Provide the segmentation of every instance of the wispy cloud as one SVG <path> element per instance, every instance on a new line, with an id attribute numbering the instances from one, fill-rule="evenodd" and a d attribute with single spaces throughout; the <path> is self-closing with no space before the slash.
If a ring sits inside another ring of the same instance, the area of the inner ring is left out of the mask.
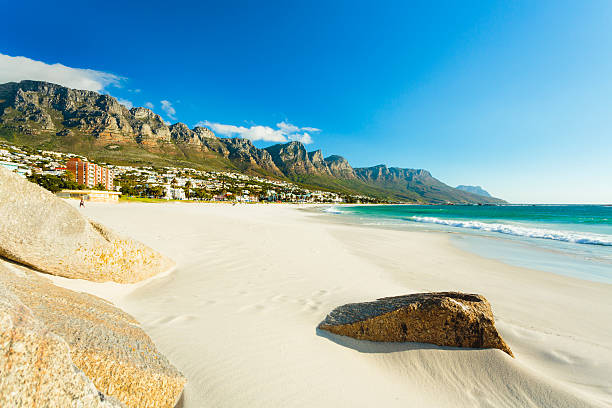
<path id="1" fill-rule="evenodd" d="M 90 69 L 74 68 L 57 63 L 51 64 L 21 56 L 14 57 L 2 54 L 0 54 L 0 83 L 11 82 L 18 82 L 25 79 L 44 81 L 54 83 L 68 87 L 84 90 L 89 90 L 99 92 L 104 91 L 106 87 L 111 86 L 120 87 L 125 78 L 109 73 Z"/>
<path id="2" fill-rule="evenodd" d="M 150 102 L 147 102 L 143 105 L 146 107 L 150 109 L 154 109 L 154 104 Z"/>
<path id="3" fill-rule="evenodd" d="M 130 109 L 133 107 L 133 103 L 131 101 L 121 98 L 117 98 L 118 102 L 123 105 L 128 109 Z"/>
<path id="4" fill-rule="evenodd" d="M 319 133 L 320 129 L 309 127 L 299 127 L 285 121 L 276 124 L 276 129 L 268 126 L 255 125 L 248 127 L 217 123 L 207 121 L 197 122 L 196 126 L 205 126 L 209 128 L 218 135 L 229 136 L 237 136 L 254 141 L 286 142 L 292 140 L 299 141 L 305 144 L 309 144 L 313 142 L 312 137 L 306 131 Z"/>
<path id="5" fill-rule="evenodd" d="M 172 103 L 166 100 L 162 100 L 161 103 L 161 107 L 162 109 L 170 119 L 175 120 L 176 120 L 176 111 L 174 107 L 173 108 Z"/>
<path id="6" fill-rule="evenodd" d="M 313 143 L 313 140 L 309 133 L 303 132 L 305 133 L 290 135 L 288 137 L 289 140 L 298 141 L 304 144 L 309 144 Z"/>

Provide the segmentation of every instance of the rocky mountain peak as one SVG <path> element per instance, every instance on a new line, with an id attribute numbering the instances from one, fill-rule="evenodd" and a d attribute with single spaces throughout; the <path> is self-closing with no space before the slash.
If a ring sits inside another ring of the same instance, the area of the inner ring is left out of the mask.
<path id="1" fill-rule="evenodd" d="M 302 142 L 294 140 L 284 144 L 285 147 L 289 149 L 293 149 L 306 150 L 305 147 Z"/>
<path id="2" fill-rule="evenodd" d="M 331 155 L 324 159 L 329 169 L 331 174 L 336 177 L 352 179 L 356 178 L 356 175 L 352 167 L 344 157 L 337 155 Z"/>
<path id="3" fill-rule="evenodd" d="M 195 145 L 200 144 L 200 139 L 195 134 L 186 124 L 178 122 L 169 126 L 171 137 L 172 139 L 177 141 Z"/>
<path id="4" fill-rule="evenodd" d="M 492 197 L 489 192 L 484 189 L 480 186 L 462 185 L 455 187 L 460 190 L 469 192 L 473 194 L 475 194 L 486 197 Z"/>
<path id="5" fill-rule="evenodd" d="M 319 174 L 331 175 L 330 169 L 327 164 L 324 160 L 321 150 L 316 150 L 308 153 L 308 157 L 312 164 Z"/>
<path id="6" fill-rule="evenodd" d="M 171 131 L 182 132 L 192 131 L 191 130 L 186 124 L 185 124 L 181 122 L 177 122 L 169 126 Z"/>
<path id="7" fill-rule="evenodd" d="M 153 111 L 147 108 L 141 107 L 135 107 L 131 109 L 130 108 L 130 112 L 134 117 L 135 119 L 144 120 L 153 118 L 157 116 Z"/>
<path id="8" fill-rule="evenodd" d="M 205 127 L 199 126 L 193 127 L 193 131 L 201 138 L 216 138 L 216 135 L 209 129 Z"/>
<path id="9" fill-rule="evenodd" d="M 303 144 L 298 141 L 292 141 L 288 143 L 275 145 L 265 148 L 265 149 L 271 156 L 277 167 L 286 174 L 312 174 L 316 173 L 315 169 Z"/>
<path id="10" fill-rule="evenodd" d="M 324 161 L 322 153 L 320 149 L 318 150 L 312 151 L 308 153 L 308 156 L 311 161 L 311 162 L 315 163 L 316 162 L 322 162 Z"/>

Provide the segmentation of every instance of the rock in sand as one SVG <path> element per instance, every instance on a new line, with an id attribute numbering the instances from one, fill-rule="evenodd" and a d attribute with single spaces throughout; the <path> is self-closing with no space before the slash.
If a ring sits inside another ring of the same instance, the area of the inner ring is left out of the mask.
<path id="1" fill-rule="evenodd" d="M 133 317 L 101 299 L 91 295 L 72 291 L 52 284 L 50 280 L 26 268 L 0 260 L 0 406 L 99 407 L 112 407 L 119 406 L 115 399 L 127 407 L 173 408 L 180 397 L 187 379 L 156 349 L 152 341 Z"/>
<path id="2" fill-rule="evenodd" d="M 172 268 L 173 264 L 171 260 L 139 242 L 119 236 L 103 226 L 88 220 L 75 208 L 65 201 L 39 186 L 32 183 L 5 169 L 0 168 L 0 256 L 43 272 L 64 277 L 84 279 L 97 282 L 112 281 L 123 283 L 135 283 Z"/>
<path id="3" fill-rule="evenodd" d="M 372 302 L 346 304 L 335 309 L 317 327 L 335 334 L 352 337 L 357 339 L 384 342 L 412 342 L 429 343 L 441 346 L 476 348 L 497 348 L 514 357 L 512 352 L 497 331 L 489 302 L 481 295 L 456 292 L 436 292 L 432 293 L 419 293 L 402 296 L 382 298 Z"/>

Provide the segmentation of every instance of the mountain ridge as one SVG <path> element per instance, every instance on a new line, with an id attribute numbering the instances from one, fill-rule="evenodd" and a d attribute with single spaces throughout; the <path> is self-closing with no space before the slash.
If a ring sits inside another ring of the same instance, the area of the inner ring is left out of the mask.
<path id="1" fill-rule="evenodd" d="M 150 163 L 184 165 L 188 164 L 210 169 L 239 171 L 290 180 L 305 185 L 347 193 L 371 195 L 385 200 L 418 203 L 497 204 L 505 202 L 497 198 L 480 196 L 448 186 L 435 178 L 425 169 L 405 169 L 383 165 L 354 169 L 343 156 L 332 155 L 325 158 L 320 150 L 308 152 L 302 142 L 294 141 L 258 149 L 249 139 L 235 138 L 219 138 L 209 128 L 197 126 L 192 129 L 180 122 L 169 124 L 159 115 L 144 107 L 127 108 L 111 96 L 91 91 L 77 90 L 46 82 L 25 80 L 0 84 L 0 138 L 40 148 L 66 150 L 85 155 L 94 159 L 120 164 L 139 164 Z"/>
<path id="2" fill-rule="evenodd" d="M 480 186 L 464 185 L 457 185 L 456 189 L 469 192 L 473 194 L 475 194 L 486 197 L 492 197 L 492 195 L 487 191 Z"/>

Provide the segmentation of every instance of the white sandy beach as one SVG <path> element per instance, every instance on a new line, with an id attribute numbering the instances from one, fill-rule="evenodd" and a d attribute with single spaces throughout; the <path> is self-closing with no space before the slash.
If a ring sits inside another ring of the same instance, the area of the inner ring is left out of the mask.
<path id="1" fill-rule="evenodd" d="M 384 230 L 329 222 L 328 218 L 281 205 L 140 204 L 91 204 L 82 209 L 85 215 L 162 252 L 177 262 L 176 270 L 138 287 L 122 288 L 114 284 L 87 284 L 55 277 L 54 281 L 103 296 L 136 317 L 164 354 L 189 378 L 184 394 L 184 407 L 376 407 L 612 407 L 612 285 L 595 283 L 510 266 L 458 250 L 449 243 L 447 234 Z M 515 360 L 499 350 L 465 350 L 410 343 L 388 344 L 361 342 L 316 332 L 316 325 L 337 305 L 414 292 L 448 290 L 475 292 L 486 296 L 492 305 L 498 329 L 515 354 Z"/>

